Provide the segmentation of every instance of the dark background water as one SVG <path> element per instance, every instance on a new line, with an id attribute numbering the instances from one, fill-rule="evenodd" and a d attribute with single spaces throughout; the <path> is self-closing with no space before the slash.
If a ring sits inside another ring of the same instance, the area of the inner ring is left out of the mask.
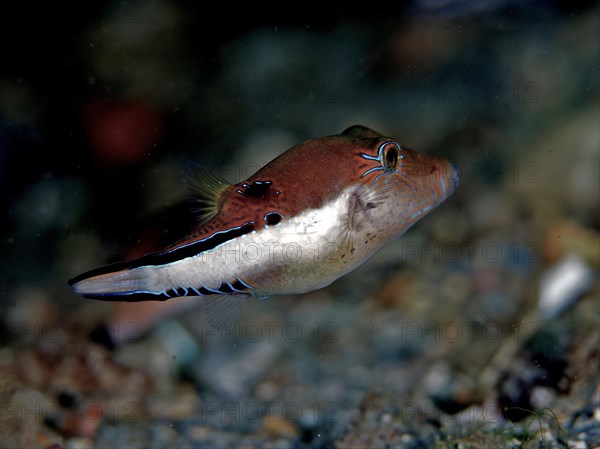
<path id="1" fill-rule="evenodd" d="M 138 411 L 132 424 L 120 415 L 93 421 L 94 430 L 73 430 L 39 409 L 35 443 L 117 445 L 129 436 L 160 445 L 160 437 L 146 433 L 151 423 L 168 421 L 178 429 L 164 439 L 193 446 L 205 443 L 320 447 L 358 443 L 357 435 L 368 434 L 366 446 L 434 444 L 436 432 L 404 418 L 418 407 L 451 414 L 491 404 L 503 412 L 492 424 L 506 430 L 517 417 L 505 410 L 553 405 L 564 425 L 575 411 L 563 385 L 577 397 L 572 371 L 582 359 L 597 360 L 598 353 L 575 353 L 571 348 L 597 338 L 599 242 L 599 8 L 597 2 L 449 2 L 419 1 L 343 6 L 284 4 L 262 11 L 257 5 L 213 5 L 159 1 L 86 2 L 74 5 L 22 3 L 3 6 L 0 21 L 0 205 L 6 213 L 0 224 L 0 316 L 2 323 L 3 421 L 7 447 L 14 445 L 27 422 L 12 405 L 52 403 L 66 393 L 75 403 L 59 407 L 80 413 L 84 403 L 102 398 L 112 405 L 124 393 Z M 461 186 L 451 199 L 359 271 L 312 295 L 271 300 L 254 306 L 242 323 L 295 323 L 306 338 L 208 344 L 198 321 L 164 317 L 152 308 L 127 309 L 83 300 L 70 291 L 65 281 L 86 269 L 161 248 L 181 237 L 195 222 L 188 203 L 188 162 L 201 163 L 232 182 L 240 182 L 282 151 L 305 139 L 338 133 L 354 123 L 370 126 L 408 146 L 452 159 L 461 169 Z M 104 384 L 82 387 L 78 380 L 49 381 L 74 353 L 80 357 L 103 348 L 98 325 L 112 326 L 117 342 L 137 337 L 103 353 L 107 363 L 118 363 L 150 377 L 155 383 L 142 392 Z M 207 413 L 199 404 L 223 404 L 224 398 L 238 405 L 277 400 L 306 410 L 321 399 L 336 415 L 335 425 L 325 419 L 237 420 L 223 431 L 223 420 L 187 421 Z M 562 306 L 543 305 L 542 292 L 568 257 L 576 257 L 590 274 L 560 297 Z M 142 396 L 188 398 L 192 405 L 179 415 L 160 414 Z M 487 364 L 526 321 L 535 323 L 532 340 L 523 336 L 498 366 Z M 188 356 L 169 346 L 169 334 L 191 342 Z M 78 338 L 53 341 L 42 331 L 58 328 Z M 143 355 L 164 353 L 187 360 L 176 364 L 167 357 L 145 362 Z M 159 326 L 147 330 L 141 315 L 158 318 Z M 459 441 L 461 427 L 454 421 L 445 430 Z M 599 378 L 588 368 L 581 391 Z M 41 395 L 35 400 L 14 395 L 18 389 Z M 499 330 L 492 339 L 469 329 Z M 487 368 L 494 373 L 487 382 L 476 375 Z M 221 373 L 248 373 L 222 382 Z M 598 396 L 583 402 L 598 409 Z M 257 357 L 264 369 L 250 369 Z M 461 337 L 449 333 L 457 322 Z M 321 330 L 336 337 L 324 342 Z M 558 323 L 541 320 L 549 313 Z M 373 435 L 385 428 L 387 438 Z"/>

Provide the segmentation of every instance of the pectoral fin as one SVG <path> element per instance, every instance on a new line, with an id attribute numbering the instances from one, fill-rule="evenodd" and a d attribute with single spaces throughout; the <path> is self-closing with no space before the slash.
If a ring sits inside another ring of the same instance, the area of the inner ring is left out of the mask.
<path id="1" fill-rule="evenodd" d="M 197 204 L 194 210 L 199 216 L 199 225 L 204 224 L 217 215 L 221 207 L 223 195 L 231 185 L 227 181 L 199 166 L 196 165 L 189 168 L 192 173 L 192 179 L 191 184 L 193 189 L 192 198 Z"/>

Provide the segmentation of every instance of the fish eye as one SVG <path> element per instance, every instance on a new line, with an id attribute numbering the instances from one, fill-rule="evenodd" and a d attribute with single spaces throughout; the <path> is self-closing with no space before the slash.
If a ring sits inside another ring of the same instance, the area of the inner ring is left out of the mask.
<path id="1" fill-rule="evenodd" d="M 388 173 L 394 172 L 398 168 L 399 161 L 402 157 L 399 145 L 393 142 L 388 142 L 383 145 L 381 156 L 381 161 L 384 168 Z"/>

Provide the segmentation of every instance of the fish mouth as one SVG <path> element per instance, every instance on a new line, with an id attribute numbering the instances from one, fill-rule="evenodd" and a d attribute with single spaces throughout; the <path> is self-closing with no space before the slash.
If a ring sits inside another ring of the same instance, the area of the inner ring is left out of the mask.
<path id="1" fill-rule="evenodd" d="M 458 187 L 460 183 L 459 168 L 455 163 L 451 162 L 449 164 L 450 166 L 449 175 L 447 178 L 447 180 L 450 185 L 449 191 L 449 195 L 453 193 Z"/>
<path id="2" fill-rule="evenodd" d="M 439 182 L 441 189 L 442 197 L 440 202 L 443 201 L 453 194 L 458 187 L 460 183 L 459 168 L 454 162 L 444 161 L 445 163 L 441 171 L 438 176 Z"/>

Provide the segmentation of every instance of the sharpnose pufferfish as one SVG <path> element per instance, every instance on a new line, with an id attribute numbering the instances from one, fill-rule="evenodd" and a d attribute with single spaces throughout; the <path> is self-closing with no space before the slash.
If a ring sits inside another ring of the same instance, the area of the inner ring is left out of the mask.
<path id="1" fill-rule="evenodd" d="M 101 267 L 77 276 L 69 282 L 77 293 L 87 298 L 115 301 L 167 300 L 174 297 L 216 295 L 245 295 L 262 298 L 273 295 L 302 293 L 321 288 L 360 266 L 386 245 L 397 238 L 451 195 L 458 186 L 458 174 L 455 165 L 441 158 L 422 154 L 404 147 L 396 139 L 383 136 L 367 127 L 355 125 L 338 135 L 312 139 L 294 146 L 273 160 L 245 181 L 233 185 L 206 171 L 199 171 L 197 197 L 204 206 L 201 218 L 195 230 L 183 239 L 161 251 L 130 260 Z"/>

